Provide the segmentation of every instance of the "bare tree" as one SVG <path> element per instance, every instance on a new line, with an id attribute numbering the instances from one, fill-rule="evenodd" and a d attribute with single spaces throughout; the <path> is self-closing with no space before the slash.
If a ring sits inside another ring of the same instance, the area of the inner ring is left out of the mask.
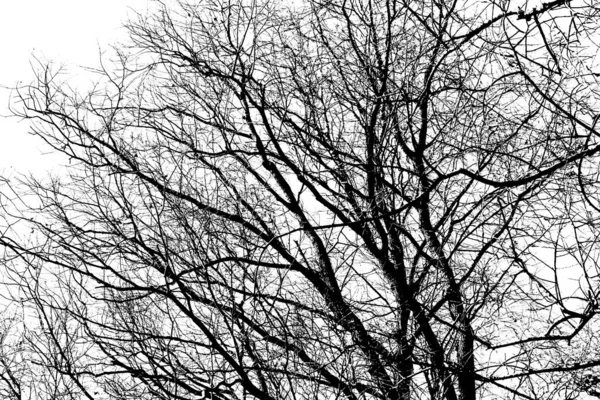
<path id="1" fill-rule="evenodd" d="M 306 0 L 286 3 L 208 0 L 200 2 L 158 3 L 155 10 L 128 24 L 132 41 L 98 72 L 98 84 L 88 93 L 73 91 L 49 65 L 39 68 L 36 82 L 18 91 L 21 116 L 35 122 L 33 132 L 71 160 L 67 175 L 48 180 L 27 179 L 3 195 L 15 205 L 4 209 L 9 228 L 0 239 L 7 250 L 7 266 L 40 317 L 39 353 L 53 355 L 42 365 L 65 379 L 71 398 L 160 399 L 469 399 L 494 397 L 544 399 L 596 395 L 600 360 L 598 327 L 600 180 L 596 54 L 599 4 L 592 0 L 556 0 L 533 7 L 508 1 Z"/>
<path id="2" fill-rule="evenodd" d="M 2 322 L 0 334 L 0 394 L 3 398 L 11 400 L 22 400 L 22 384 L 24 381 L 23 376 L 26 371 L 27 364 L 23 362 L 22 356 L 22 342 L 19 341 L 18 329 L 16 327 L 18 320 L 17 316 L 10 310 L 6 309 L 2 311 Z"/>

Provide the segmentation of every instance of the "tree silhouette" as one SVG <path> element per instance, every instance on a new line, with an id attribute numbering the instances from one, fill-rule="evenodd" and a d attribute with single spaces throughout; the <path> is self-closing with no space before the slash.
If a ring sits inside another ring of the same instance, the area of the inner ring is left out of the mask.
<path id="1" fill-rule="evenodd" d="M 69 87 L 58 70 L 42 65 L 33 84 L 18 91 L 19 115 L 35 122 L 33 132 L 71 160 L 67 175 L 44 180 L 30 178 L 7 186 L 4 194 L 6 266 L 22 301 L 36 311 L 39 335 L 32 339 L 43 358 L 37 364 L 65 379 L 64 397 L 98 399 L 376 399 L 575 398 L 580 392 L 592 394 L 600 359 L 596 314 L 598 310 L 599 133 L 598 129 L 597 2 L 558 0 L 533 7 L 508 1 L 321 1 L 274 2 L 209 0 L 158 4 L 152 12 L 128 23 L 132 43 L 116 50 L 116 59 L 98 71 L 98 85 L 83 95 Z"/>

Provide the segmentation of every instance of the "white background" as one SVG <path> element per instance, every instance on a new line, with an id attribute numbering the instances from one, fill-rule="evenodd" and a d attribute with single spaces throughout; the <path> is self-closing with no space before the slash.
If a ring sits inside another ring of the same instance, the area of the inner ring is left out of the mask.
<path id="1" fill-rule="evenodd" d="M 44 154 L 48 151 L 41 142 L 28 134 L 28 123 L 4 116 L 10 115 L 9 106 L 11 91 L 20 82 L 27 84 L 33 80 L 31 63 L 35 62 L 34 57 L 64 66 L 69 76 L 74 76 L 77 80 L 86 79 L 86 73 L 81 67 L 98 67 L 102 50 L 108 50 L 110 44 L 125 40 L 127 36 L 125 29 L 121 27 L 123 22 L 137 11 L 145 13 L 148 0 L 0 0 L 0 176 L 9 177 L 19 173 L 45 174 L 58 166 L 63 160 L 55 155 Z"/>

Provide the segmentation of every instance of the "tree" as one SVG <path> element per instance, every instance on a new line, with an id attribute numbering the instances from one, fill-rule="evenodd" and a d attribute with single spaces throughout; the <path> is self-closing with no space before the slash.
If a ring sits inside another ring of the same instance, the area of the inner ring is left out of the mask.
<path id="1" fill-rule="evenodd" d="M 154 11 L 128 24 L 132 41 L 98 71 L 98 84 L 84 95 L 72 90 L 53 66 L 40 66 L 35 83 L 18 91 L 19 115 L 35 122 L 33 133 L 70 159 L 67 174 L 49 180 L 27 178 L 4 193 L 6 265 L 22 296 L 37 312 L 41 335 L 34 340 L 41 354 L 54 354 L 41 365 L 64 378 L 66 398 L 165 399 L 384 399 L 567 398 L 598 394 L 598 324 L 599 183 L 598 76 L 595 65 L 598 5 L 595 1 L 556 0 L 533 7 L 508 1 L 408 1 L 404 0 L 271 2 L 206 0 L 201 2 L 158 3 Z"/>

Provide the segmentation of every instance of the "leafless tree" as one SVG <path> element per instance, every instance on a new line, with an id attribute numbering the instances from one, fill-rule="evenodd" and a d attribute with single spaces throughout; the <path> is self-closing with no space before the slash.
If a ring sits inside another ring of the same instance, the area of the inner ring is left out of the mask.
<path id="1" fill-rule="evenodd" d="M 15 326 L 18 320 L 14 314 L 8 310 L 2 310 L 2 322 L 0 326 L 0 395 L 4 398 L 10 400 L 22 400 L 22 385 L 25 380 L 23 377 L 27 365 L 21 358 L 22 353 L 21 349 L 22 343 L 18 340 L 19 335 L 15 334 L 17 330 Z"/>
<path id="2" fill-rule="evenodd" d="M 153 10 L 129 23 L 130 43 L 117 49 L 113 60 L 104 62 L 93 90 L 79 94 L 51 65 L 38 68 L 35 83 L 17 91 L 17 113 L 34 123 L 33 133 L 70 159 L 66 174 L 52 179 L 25 179 L 4 188 L 6 269 L 31 308 L 36 310 L 40 335 L 32 338 L 45 369 L 61 376 L 71 399 L 458 399 L 493 398 L 560 399 L 599 394 L 600 339 L 598 335 L 600 179 L 598 52 L 599 4 L 593 0 L 555 0 L 533 6 L 512 1 L 310 0 L 275 2 L 257 0 L 206 0 L 199 2 L 157 2 Z"/>

